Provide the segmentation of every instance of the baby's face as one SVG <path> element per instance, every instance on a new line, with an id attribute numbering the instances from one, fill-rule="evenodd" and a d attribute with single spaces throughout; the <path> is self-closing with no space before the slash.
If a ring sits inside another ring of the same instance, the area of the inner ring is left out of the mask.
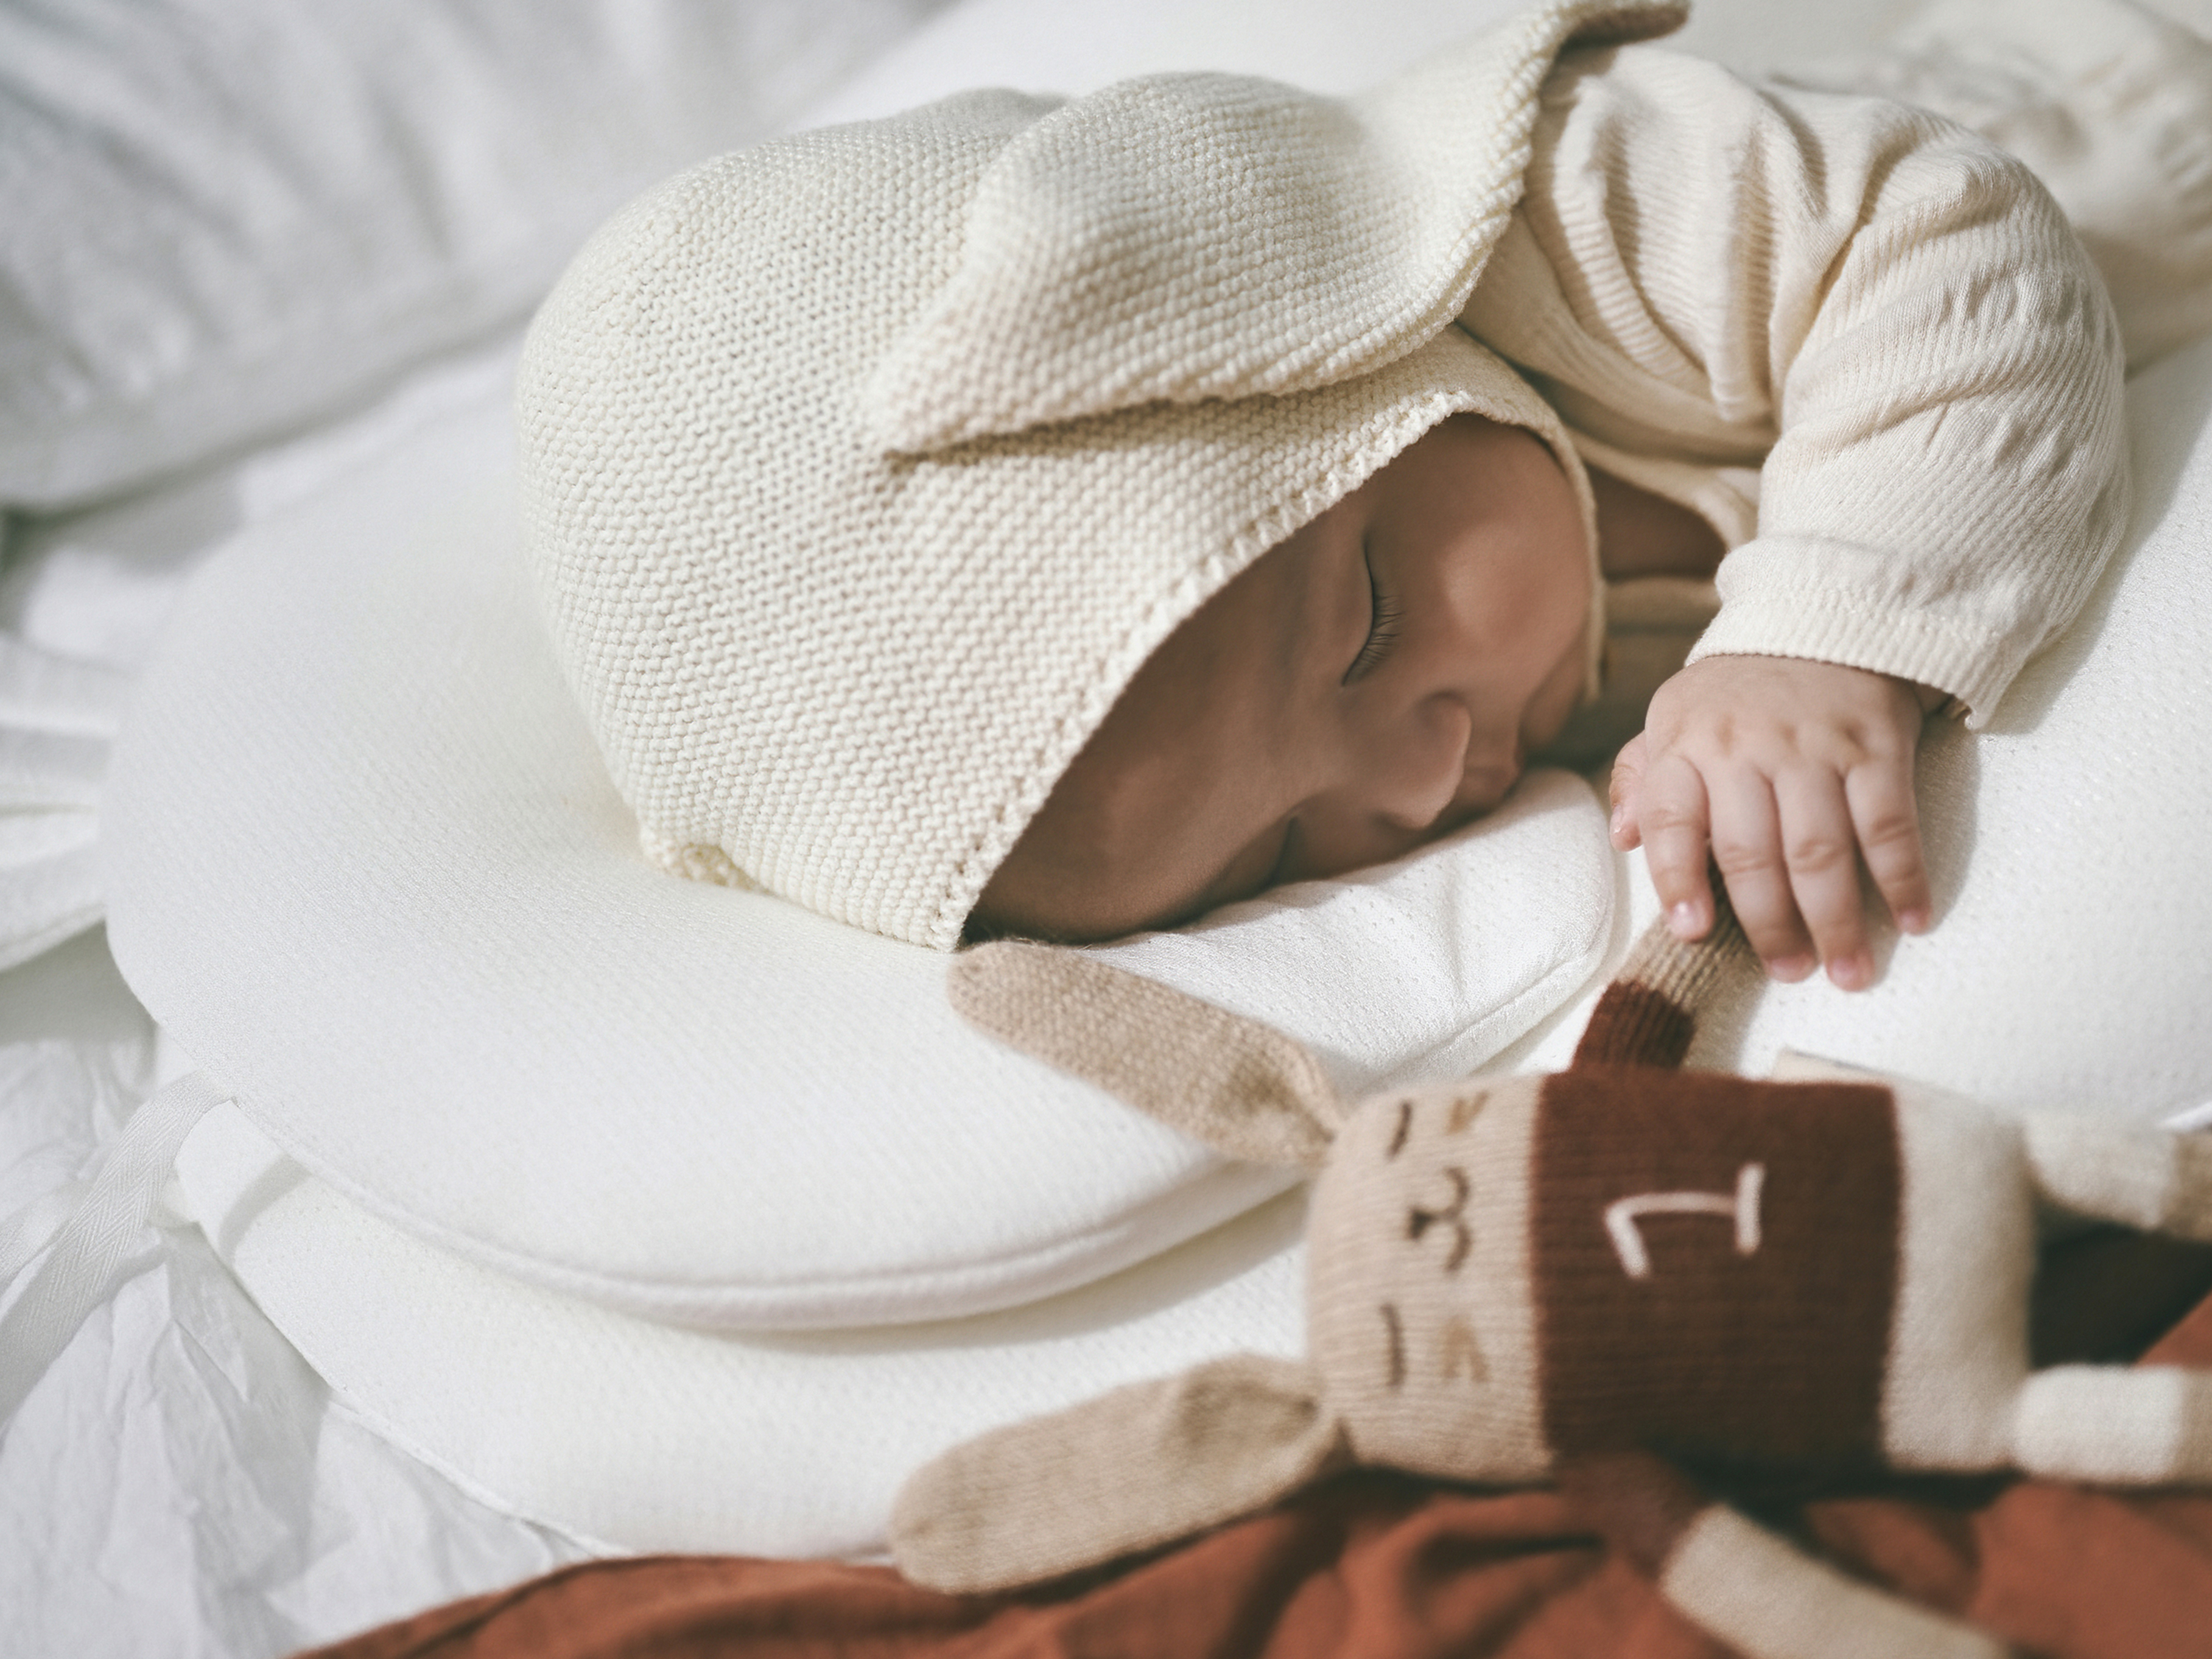
<path id="1" fill-rule="evenodd" d="M 1576 496 L 1549 448 L 1525 430 L 1462 416 L 1437 426 L 1342 501 L 1261 557 L 1175 632 L 1139 671 L 988 885 L 974 915 L 978 929 L 1081 941 L 1176 923 L 1285 881 L 1318 878 L 1394 859 L 1495 807 L 1521 775 L 1527 755 L 1557 735 L 1582 690 L 1590 575 Z"/>

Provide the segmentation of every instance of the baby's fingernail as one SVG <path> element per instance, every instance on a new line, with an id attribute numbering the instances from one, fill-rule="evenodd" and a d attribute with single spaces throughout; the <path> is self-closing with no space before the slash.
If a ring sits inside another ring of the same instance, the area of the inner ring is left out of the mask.
<path id="1" fill-rule="evenodd" d="M 1897 918 L 1897 925 L 1901 932 L 1910 934 L 1921 933 L 1928 928 L 1930 920 L 1929 913 L 1925 909 L 1914 908 L 1900 912 Z"/>
<path id="2" fill-rule="evenodd" d="M 1671 907 L 1667 915 L 1669 928 L 1678 938 L 1689 939 L 1696 933 L 1701 919 L 1698 908 L 1692 901 L 1682 901 Z"/>
<path id="3" fill-rule="evenodd" d="M 1862 988 L 1871 981 L 1873 969 L 1870 957 L 1865 952 L 1856 952 L 1830 960 L 1826 970 L 1832 983 L 1846 991 Z"/>
<path id="4" fill-rule="evenodd" d="M 1796 982 L 1808 977 L 1817 965 L 1816 959 L 1809 955 L 1796 955 L 1771 959 L 1765 964 L 1771 977 L 1784 982 Z"/>
<path id="5" fill-rule="evenodd" d="M 1613 807 L 1609 822 L 1609 830 L 1612 836 L 1617 839 L 1621 835 L 1626 821 L 1626 810 L 1625 805 L 1617 805 Z"/>

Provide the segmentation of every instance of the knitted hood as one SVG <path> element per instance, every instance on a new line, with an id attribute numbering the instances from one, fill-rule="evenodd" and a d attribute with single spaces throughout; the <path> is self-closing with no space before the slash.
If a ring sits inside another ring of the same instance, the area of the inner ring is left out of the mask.
<path id="1" fill-rule="evenodd" d="M 1587 486 L 1555 416 L 1508 368 L 1452 325 L 1520 193 L 1538 88 L 1563 45 L 1662 33 L 1684 15 L 1676 0 L 1553 0 L 1358 98 L 1328 99 L 1261 80 L 1207 74 L 1146 76 L 1071 102 L 987 90 L 887 119 L 802 134 L 710 162 L 658 187 L 618 215 L 583 249 L 532 325 L 518 387 L 526 535 L 555 644 L 652 859 L 678 872 L 765 889 L 848 924 L 947 949 L 994 871 L 1146 655 L 1215 591 L 1450 414 L 1468 410 L 1534 430 L 1559 454 L 1589 511 Z"/>

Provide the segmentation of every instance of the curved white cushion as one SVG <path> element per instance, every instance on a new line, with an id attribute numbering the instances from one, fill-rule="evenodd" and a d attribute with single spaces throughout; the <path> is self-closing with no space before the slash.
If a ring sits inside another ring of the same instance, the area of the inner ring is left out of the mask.
<path id="1" fill-rule="evenodd" d="M 492 407 L 434 425 L 296 511 L 253 526 L 198 575 L 147 670 L 112 759 L 100 824 L 111 944 L 133 991 L 276 1142 L 357 1203 L 481 1263 L 617 1310 L 698 1325 L 788 1328 L 934 1318 L 1012 1304 L 1095 1279 L 1214 1225 L 1283 1188 L 1285 1174 L 1231 1165 L 1081 1085 L 968 1031 L 945 1006 L 943 956 L 842 927 L 771 897 L 676 879 L 648 866 L 544 641 L 514 545 L 507 414 Z M 1604 946 L 1612 894 L 1600 810 L 1578 779 L 1533 778 L 1510 809 L 1425 856 L 1349 881 L 1285 890 L 1185 934 L 1109 947 L 1138 968 L 1309 1036 L 1348 1085 L 1471 1068 L 1575 991 Z"/>
<path id="2" fill-rule="evenodd" d="M 1984 732 L 1933 724 L 1919 765 L 1919 798 L 1937 901 L 1936 928 L 1922 938 L 1883 940 L 1878 984 L 1849 995 L 1820 981 L 1753 986 L 1709 1018 L 1692 1060 L 1761 1076 L 1784 1048 L 1923 1079 L 2004 1108 L 2095 1110 L 2148 1119 L 2173 1115 L 2212 1099 L 2212 340 L 2171 357 L 2130 382 L 2129 410 L 2137 503 L 2130 539 L 2069 632 L 2027 666 Z M 1505 1064 L 1540 1070 L 1565 1063 L 1595 992 L 1559 1014 Z M 1640 853 L 1626 862 L 1624 940 L 1659 909 Z"/>
<path id="3" fill-rule="evenodd" d="M 202 1123 L 178 1164 L 192 1212 L 258 1303 L 355 1412 L 488 1503 L 607 1547 L 798 1555 L 878 1551 L 897 1486 L 927 1457 L 987 1428 L 1085 1400 L 1102 1389 L 1176 1370 L 1240 1347 L 1293 1357 L 1303 1352 L 1303 1194 L 1288 1194 L 1127 1272 L 1048 1299 L 990 1315 L 894 1328 L 774 1334 L 708 1334 L 633 1318 L 492 1273 L 382 1222 L 301 1170 L 232 1109 L 219 1109 Z"/>

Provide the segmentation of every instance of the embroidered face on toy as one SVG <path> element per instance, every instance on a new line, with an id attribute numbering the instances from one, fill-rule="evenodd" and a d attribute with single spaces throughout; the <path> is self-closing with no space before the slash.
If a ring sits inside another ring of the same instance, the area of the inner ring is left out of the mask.
<path id="1" fill-rule="evenodd" d="M 1309 1336 L 1315 1366 L 1361 1462 L 1431 1467 L 1439 1455 L 1491 1480 L 1538 1480 L 1548 1465 L 1534 1363 L 1537 1333 L 1526 1244 L 1527 1194 L 1538 1080 L 1528 1078 L 1377 1097 L 1352 1114 L 1315 1190 L 1310 1214 Z"/>

